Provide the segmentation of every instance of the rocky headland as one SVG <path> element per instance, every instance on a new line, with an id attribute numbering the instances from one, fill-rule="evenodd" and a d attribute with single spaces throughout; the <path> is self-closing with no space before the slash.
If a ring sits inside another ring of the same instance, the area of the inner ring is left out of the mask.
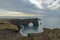
<path id="1" fill-rule="evenodd" d="M 53 29 L 43 28 L 44 31 L 41 33 L 29 33 L 28 36 L 22 36 L 18 31 L 18 29 L 16 25 L 12 25 L 10 21 L 9 23 L 7 20 L 0 20 L 0 40 L 60 40 L 60 29 L 57 28 Z"/>

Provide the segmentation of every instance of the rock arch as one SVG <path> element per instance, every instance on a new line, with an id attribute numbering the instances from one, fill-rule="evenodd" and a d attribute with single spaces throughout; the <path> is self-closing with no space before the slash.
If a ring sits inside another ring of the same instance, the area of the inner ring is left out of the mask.
<path id="1" fill-rule="evenodd" d="M 18 26 L 19 30 L 20 29 L 20 25 L 24 25 L 24 27 L 28 26 L 29 23 L 32 22 L 34 27 L 38 27 L 39 26 L 38 22 L 38 18 L 35 18 L 31 19 L 14 19 L 9 21 L 14 25 Z"/>

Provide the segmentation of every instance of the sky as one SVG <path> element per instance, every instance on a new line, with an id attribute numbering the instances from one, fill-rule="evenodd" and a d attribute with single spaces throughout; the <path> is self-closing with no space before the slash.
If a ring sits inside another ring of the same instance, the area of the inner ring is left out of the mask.
<path id="1" fill-rule="evenodd" d="M 36 16 L 36 14 L 41 16 L 42 14 L 44 17 L 60 17 L 60 10 L 59 12 L 60 8 L 60 0 L 0 0 L 0 15 L 3 16 L 6 14 L 10 15 L 8 14 L 12 14 L 11 15 L 15 13 L 16 16 L 16 12 L 18 15 L 18 12 L 21 16 L 22 14 L 21 13 L 25 14 L 23 15 L 29 14 L 30 16 L 30 14 L 34 16 L 35 14 Z M 53 15 L 54 15 L 55 16 L 53 16 Z M 7 16 L 7 15 L 6 15 L 6 16 Z"/>

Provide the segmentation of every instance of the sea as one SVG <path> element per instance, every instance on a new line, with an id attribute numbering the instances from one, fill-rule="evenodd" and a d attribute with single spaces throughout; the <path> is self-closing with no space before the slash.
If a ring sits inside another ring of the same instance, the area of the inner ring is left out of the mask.
<path id="1" fill-rule="evenodd" d="M 38 30 L 37 27 L 35 30 L 32 25 L 32 27 L 22 28 L 21 28 L 20 32 L 23 36 L 27 36 L 29 32 L 30 33 L 42 33 L 44 31 L 43 28 L 47 28 L 51 29 L 58 28 L 59 30 L 60 26 L 60 18 L 51 17 L 50 19 L 50 17 L 46 18 L 42 17 L 43 18 L 39 17 L 41 18 L 37 17 L 42 20 L 38 20 L 39 24 Z M 41 24 L 40 25 L 40 23 L 41 23 Z"/>

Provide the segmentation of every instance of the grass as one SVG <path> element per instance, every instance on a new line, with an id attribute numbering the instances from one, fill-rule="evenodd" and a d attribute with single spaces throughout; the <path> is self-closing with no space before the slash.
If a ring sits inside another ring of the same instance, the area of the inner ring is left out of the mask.
<path id="1" fill-rule="evenodd" d="M 17 26 L 12 24 L 11 25 L 11 21 L 10 23 L 9 21 L 5 19 L 4 21 L 4 19 L 0 19 L 0 30 L 3 29 L 7 29 L 5 28 L 11 29 L 18 30 Z"/>

